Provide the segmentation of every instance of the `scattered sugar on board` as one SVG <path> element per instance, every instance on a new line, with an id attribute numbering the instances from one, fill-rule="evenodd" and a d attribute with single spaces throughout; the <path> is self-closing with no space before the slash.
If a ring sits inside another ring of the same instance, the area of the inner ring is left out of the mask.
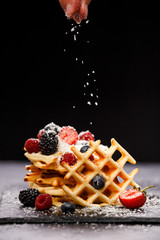
<path id="1" fill-rule="evenodd" d="M 140 218 L 152 218 L 157 216 L 158 217 L 160 213 L 160 199 L 158 196 L 154 195 L 148 195 L 146 204 L 141 208 L 132 210 L 124 208 L 124 207 L 120 205 L 118 206 L 108 206 L 100 208 L 101 207 L 76 207 L 75 213 L 69 216 L 74 219 L 74 216 L 85 217 L 98 217 L 98 219 L 106 217 L 109 218 L 113 217 L 114 218 L 119 217 L 123 219 L 124 218 L 128 217 L 133 218 L 131 217 Z M 9 217 L 14 218 L 35 218 L 40 220 L 41 218 L 45 219 L 44 217 L 45 215 L 46 219 L 51 218 L 52 218 L 53 215 L 58 217 L 56 218 L 58 218 L 62 216 L 60 208 L 53 206 L 48 210 L 46 211 L 37 211 L 36 208 L 27 207 L 23 207 L 18 198 L 20 188 L 16 186 L 13 186 L 11 190 L 5 190 L 2 197 L 1 201 L 0 210 L 0 218 L 3 218 L 5 215 L 5 218 Z M 94 222 L 92 225 L 94 230 Z M 77 224 L 79 225 L 79 223 L 77 220 Z M 62 227 L 61 223 L 59 227 Z"/>

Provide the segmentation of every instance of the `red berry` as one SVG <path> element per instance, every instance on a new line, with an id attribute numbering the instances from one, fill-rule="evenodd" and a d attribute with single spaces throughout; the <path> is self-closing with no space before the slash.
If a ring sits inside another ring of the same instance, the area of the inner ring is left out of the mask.
<path id="1" fill-rule="evenodd" d="M 132 209 L 141 207 L 145 204 L 146 200 L 146 197 L 144 193 L 139 191 L 136 189 L 129 189 L 120 194 L 119 198 L 121 203 L 127 208 L 132 208 Z"/>
<path id="2" fill-rule="evenodd" d="M 24 146 L 27 152 L 30 153 L 34 153 L 32 152 L 36 153 L 40 151 L 39 146 L 39 139 L 29 138 L 31 139 L 29 139 L 25 142 L 25 146 Z"/>
<path id="3" fill-rule="evenodd" d="M 38 133 L 37 136 L 37 137 L 40 141 L 42 135 L 44 131 L 42 128 Z"/>
<path id="4" fill-rule="evenodd" d="M 156 186 L 151 186 L 147 187 L 142 190 L 141 190 L 137 188 L 129 189 L 120 194 L 119 198 L 121 203 L 127 208 L 131 208 L 132 209 L 141 207 L 145 204 L 146 200 L 146 193 L 145 191 L 150 188 L 154 187 Z"/>
<path id="5" fill-rule="evenodd" d="M 93 154 L 88 158 L 92 161 L 94 161 L 94 157 Z"/>
<path id="6" fill-rule="evenodd" d="M 78 134 L 76 130 L 74 128 L 67 126 L 68 127 L 63 127 L 60 132 L 59 135 L 59 137 L 67 143 L 71 145 L 76 143 L 78 139 Z"/>
<path id="7" fill-rule="evenodd" d="M 83 132 L 79 133 L 79 140 L 84 140 L 88 141 L 93 140 L 94 142 L 94 135 L 90 133 L 92 132 L 87 131 L 81 131 Z"/>
<path id="8" fill-rule="evenodd" d="M 65 152 L 62 156 L 61 154 L 60 163 L 61 165 L 64 161 L 65 162 L 69 165 L 72 166 L 77 162 L 77 158 L 76 157 L 73 153 L 67 152 Z"/>
<path id="9" fill-rule="evenodd" d="M 35 201 L 35 205 L 38 210 L 45 210 L 49 209 L 52 205 L 52 199 L 51 195 L 47 194 L 42 194 L 38 195 L 38 196 Z"/>

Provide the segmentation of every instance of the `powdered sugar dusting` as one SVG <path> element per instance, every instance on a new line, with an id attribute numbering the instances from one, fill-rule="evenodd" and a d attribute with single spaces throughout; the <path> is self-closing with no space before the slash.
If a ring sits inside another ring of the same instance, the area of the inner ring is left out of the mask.
<path id="1" fill-rule="evenodd" d="M 1 183 L 0 202 L 0 222 L 10 223 L 17 222 L 21 223 L 27 222 L 31 223 L 35 222 L 40 223 L 47 223 L 51 222 L 58 223 L 67 222 L 77 223 L 81 222 L 86 223 L 115 223 L 146 223 L 144 224 L 153 223 L 160 223 L 160 199 L 159 176 L 159 164 L 149 164 L 145 163 L 137 164 L 137 166 L 140 170 L 140 174 L 136 176 L 138 182 L 142 188 L 149 185 L 154 184 L 156 187 L 149 190 L 147 194 L 147 200 L 144 206 L 138 209 L 131 210 L 125 208 L 121 205 L 117 206 L 106 206 L 101 208 L 97 207 L 89 207 L 85 208 L 76 206 L 76 210 L 74 214 L 62 214 L 60 208 L 52 206 L 50 210 L 44 211 L 38 211 L 34 208 L 27 207 L 23 207 L 18 198 L 20 190 L 27 188 L 29 184 L 22 182 L 25 171 L 23 162 L 12 162 L 6 163 L 2 162 L 0 170 Z M 126 172 L 131 172 L 132 166 L 128 163 L 125 167 Z M 77 141 L 77 145 L 85 144 L 85 141 Z M 17 172 L 19 173 L 17 176 Z"/>
<path id="2" fill-rule="evenodd" d="M 84 140 L 78 140 L 75 145 L 75 147 L 79 150 L 80 150 L 82 146 L 87 145 L 88 145 L 88 141 Z"/>
<path id="3" fill-rule="evenodd" d="M 87 71 L 86 76 L 84 80 L 84 82 L 82 86 L 84 87 L 82 95 L 85 103 L 89 108 L 98 107 L 99 105 L 99 89 L 97 83 L 96 75 L 96 71 L 93 69 Z M 70 37 L 73 39 L 73 46 L 77 46 L 77 50 L 79 46 L 78 44 L 81 44 L 81 41 L 79 41 L 80 37 L 80 32 L 84 29 L 82 28 L 88 25 L 89 25 L 90 21 L 88 20 L 84 21 L 81 24 L 71 23 L 69 31 L 65 32 L 65 35 L 67 35 L 67 38 Z M 78 64 L 84 65 L 84 67 L 90 69 L 90 63 L 89 63 L 81 57 L 79 56 L 75 56 L 74 61 Z M 88 40 L 83 39 L 83 43 L 84 41 L 88 46 L 90 42 L 90 40 L 86 39 Z M 72 108 L 76 110 L 77 109 L 75 105 L 73 105 Z M 65 54 L 67 52 L 67 48 L 65 48 L 64 50 Z M 92 125 L 94 121 L 90 121 L 89 124 Z"/>
<path id="4" fill-rule="evenodd" d="M 126 220 L 131 221 L 134 219 L 145 219 L 146 218 L 151 221 L 155 218 L 160 219 L 160 198 L 155 195 L 148 195 L 146 204 L 142 207 L 138 209 L 134 209 L 132 210 L 124 208 L 122 205 L 112 206 L 106 206 L 101 208 L 99 207 L 79 207 L 77 206 L 74 214 L 68 214 L 66 219 L 71 219 L 68 221 L 74 222 L 77 217 L 77 221 L 102 222 L 108 221 L 113 222 L 119 221 L 121 218 L 121 222 L 126 222 Z M 36 222 L 50 222 L 48 221 L 58 222 L 61 220 L 61 216 L 65 221 L 64 215 L 61 212 L 60 208 L 53 206 L 49 210 L 45 211 L 37 211 L 36 208 L 27 207 L 23 207 L 18 198 L 18 196 L 20 189 L 17 188 L 17 186 L 12 186 L 10 190 L 5 190 L 2 196 L 0 208 L 0 219 L 6 218 L 10 219 L 14 219 L 19 221 L 21 221 L 17 219 L 22 219 L 26 221 L 30 220 L 32 223 L 33 219 L 37 219 Z"/>
<path id="5" fill-rule="evenodd" d="M 68 144 L 64 141 L 58 136 L 59 143 L 58 144 L 58 152 L 62 153 L 67 152 L 72 152 L 71 149 L 71 145 Z"/>

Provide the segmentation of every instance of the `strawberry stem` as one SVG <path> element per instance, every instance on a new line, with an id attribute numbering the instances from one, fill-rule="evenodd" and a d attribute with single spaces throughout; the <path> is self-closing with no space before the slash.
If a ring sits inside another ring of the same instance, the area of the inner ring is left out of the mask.
<path id="1" fill-rule="evenodd" d="M 155 187 L 154 185 L 147 187 L 142 190 L 141 191 L 141 192 L 145 192 L 146 190 L 150 188 Z"/>

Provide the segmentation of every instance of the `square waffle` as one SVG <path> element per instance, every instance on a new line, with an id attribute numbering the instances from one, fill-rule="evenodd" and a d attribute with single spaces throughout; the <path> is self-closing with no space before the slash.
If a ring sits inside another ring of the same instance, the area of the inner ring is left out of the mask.
<path id="1" fill-rule="evenodd" d="M 73 186 L 74 182 L 72 181 L 64 180 L 64 177 L 63 172 L 66 171 L 62 166 L 55 165 L 55 163 L 52 163 L 46 166 L 44 164 L 43 166 L 39 165 L 43 168 L 42 169 L 38 168 L 33 165 L 27 165 L 26 164 L 25 169 L 30 172 L 26 174 L 24 178 L 24 181 L 29 183 L 30 188 L 33 188 L 38 190 L 39 192 L 49 194 L 52 196 L 52 205 L 58 206 L 59 208 L 63 202 L 67 201 L 71 201 L 64 191 L 61 187 L 61 184 L 64 182 L 69 185 L 72 184 Z"/>
<path id="2" fill-rule="evenodd" d="M 90 141 L 90 147 L 86 153 L 82 153 L 74 146 L 71 147 L 71 149 L 76 156 L 78 160 L 75 165 L 71 166 L 64 162 L 62 162 L 62 166 L 66 169 L 67 173 L 65 174 L 64 179 L 70 181 L 76 180 L 74 185 L 68 185 L 68 183 L 63 182 L 61 187 L 69 198 L 74 202 L 82 206 L 99 206 L 108 204 L 111 205 L 119 204 L 118 200 L 120 193 L 124 191 L 129 185 L 138 187 L 140 186 L 133 181 L 134 177 L 138 171 L 138 169 L 135 169 L 129 174 L 126 173 L 123 168 L 126 162 L 128 161 L 133 164 L 137 163 L 132 157 L 115 139 L 111 139 L 111 145 L 109 149 L 105 152 L 100 146 L 100 140 L 96 141 L 97 142 Z M 105 183 L 103 188 L 99 190 L 95 189 L 92 184 L 92 180 L 96 175 L 100 175 L 105 179 Z M 121 155 L 117 161 L 113 160 L 113 155 L 117 150 Z M 94 161 L 91 157 L 92 153 L 94 157 Z"/>

